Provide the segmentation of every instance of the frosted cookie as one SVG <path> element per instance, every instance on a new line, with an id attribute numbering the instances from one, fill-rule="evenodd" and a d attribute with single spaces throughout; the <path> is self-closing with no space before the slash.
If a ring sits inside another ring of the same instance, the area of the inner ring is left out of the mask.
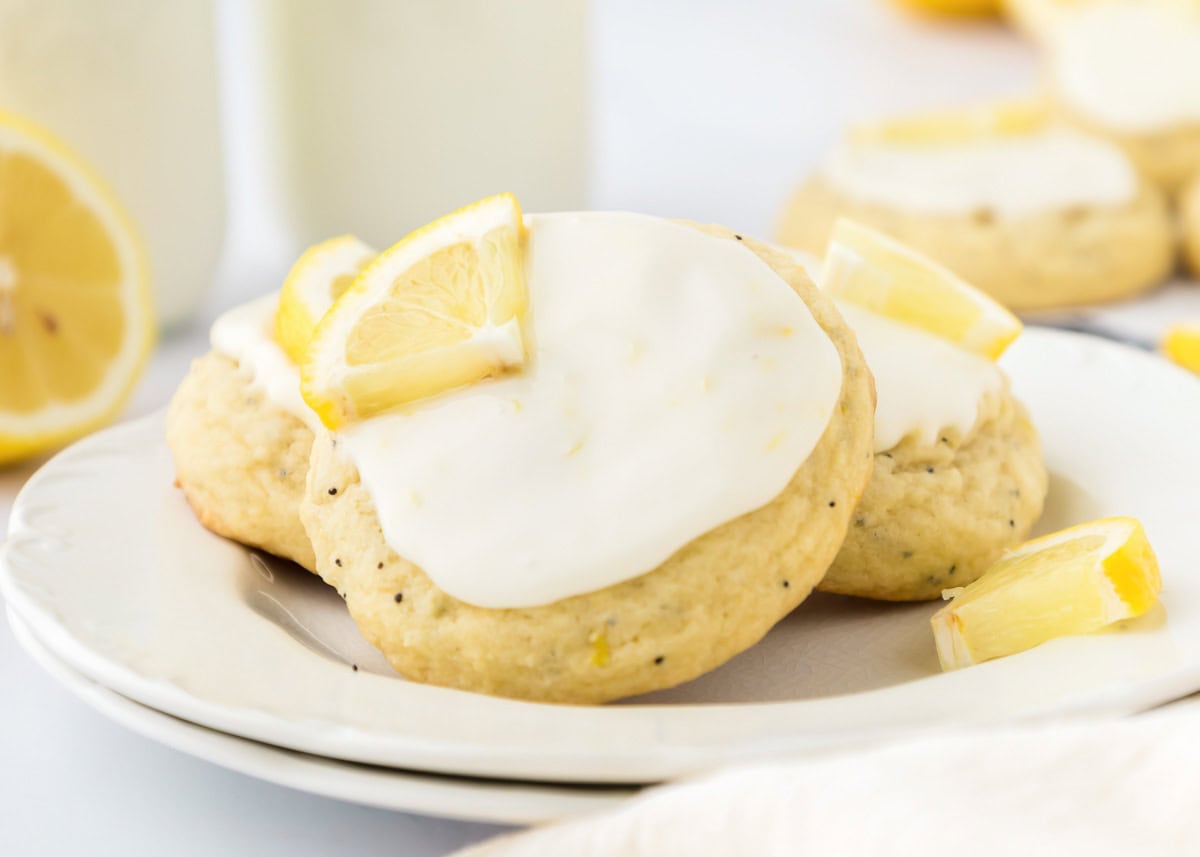
<path id="1" fill-rule="evenodd" d="M 175 462 L 177 482 L 202 524 L 216 533 L 294 561 L 308 569 L 316 570 L 312 547 L 297 514 L 303 494 L 316 419 L 300 397 L 298 371 L 274 340 L 272 330 L 277 299 L 275 294 L 230 311 L 216 322 L 211 335 L 213 351 L 195 361 L 173 398 L 167 415 L 167 441 Z"/>
<path id="2" fill-rule="evenodd" d="M 320 574 L 341 592 L 359 629 L 401 674 L 413 680 L 502 696 L 557 702 L 597 703 L 679 684 L 712 669 L 754 643 L 809 595 L 839 550 L 872 462 L 874 387 L 852 335 L 834 308 L 789 258 L 719 228 L 702 229 L 638 214 L 592 213 L 530 216 L 518 264 L 528 284 L 527 360 L 519 369 L 344 425 L 315 442 L 302 517 L 314 545 Z"/>
<path id="3" fill-rule="evenodd" d="M 1117 146 L 1095 137 L 1038 121 L 1007 128 L 972 130 L 970 113 L 961 119 L 928 117 L 893 124 L 866 134 L 852 134 L 787 203 L 779 228 L 780 243 L 822 254 L 835 220 L 842 215 L 873 226 L 932 257 L 1014 309 L 1050 308 L 1117 299 L 1155 285 L 1170 269 L 1173 260 L 1168 205 L 1160 191 L 1141 179 Z"/>
<path id="4" fill-rule="evenodd" d="M 1005 549 L 1025 541 L 1042 512 L 1048 481 L 1038 437 L 1025 409 L 1011 394 L 1002 370 L 995 364 L 923 332 L 842 303 L 843 315 L 855 332 L 876 381 L 878 393 L 874 469 L 840 553 L 818 588 L 824 591 L 888 600 L 939 599 L 942 590 L 974 582 Z"/>
<path id="5" fill-rule="evenodd" d="M 877 393 L 874 469 L 840 553 L 818 588 L 824 591 L 883 600 L 922 600 L 939 598 L 942 590 L 974 582 L 1005 549 L 1024 541 L 1041 514 L 1047 490 L 1047 477 L 1036 432 L 1023 407 L 1011 394 L 1006 376 L 995 362 L 919 328 L 893 320 L 840 299 L 837 306 L 854 332 L 875 378 Z M 820 261 L 799 254 L 797 258 L 819 282 Z"/>
<path id="6" fill-rule="evenodd" d="M 1049 41 L 1049 79 L 1051 91 L 1062 113 L 1071 121 L 1122 146 L 1139 168 L 1165 189 L 1173 193 L 1200 170 L 1200 5 L 1186 0 L 1150 2 L 1117 0 L 1088 4 L 1060 17 Z"/>
<path id="7" fill-rule="evenodd" d="M 1200 175 L 1198 175 L 1180 197 L 1179 208 L 1180 224 L 1185 258 L 1194 276 L 1200 276 Z"/>
<path id="8" fill-rule="evenodd" d="M 267 296 L 229 311 L 216 321 L 211 332 L 212 351 L 195 362 L 172 400 L 167 419 L 167 440 L 176 464 L 176 480 L 203 525 L 217 533 L 292 560 L 312 571 L 316 568 L 311 544 L 297 514 L 304 488 L 314 431 L 321 424 L 301 397 L 298 365 L 318 320 L 375 252 L 355 238 L 344 236 L 318 244 L 300 257 L 278 295 Z"/>

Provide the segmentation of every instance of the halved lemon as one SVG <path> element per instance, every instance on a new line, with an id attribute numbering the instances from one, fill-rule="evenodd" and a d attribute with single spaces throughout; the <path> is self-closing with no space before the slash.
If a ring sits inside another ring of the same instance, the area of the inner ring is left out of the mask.
<path id="1" fill-rule="evenodd" d="M 837 221 L 826 252 L 821 279 L 822 289 L 830 294 L 890 318 L 925 330 L 993 360 L 997 359 L 1020 334 L 1023 325 L 1016 317 L 996 301 L 973 287 L 946 268 L 882 233 L 842 217 Z"/>
<path id="2" fill-rule="evenodd" d="M 1134 518 L 1114 517 L 1076 526 L 1026 543 L 1005 553 L 986 573 L 969 586 L 942 594 L 953 599 L 930 619 L 939 658 L 945 671 L 1024 651 L 1056 637 L 1093 632 L 1111 624 L 1143 614 L 1155 603 L 1162 586 L 1157 560 L 1141 524 Z"/>
<path id="3" fill-rule="evenodd" d="M 988 17 L 998 15 L 1002 9 L 1003 4 L 1002 0 L 896 0 L 899 4 L 923 13 L 951 17 Z"/>
<path id="4" fill-rule="evenodd" d="M 910 116 L 892 118 L 881 122 L 854 124 L 849 133 L 850 142 L 863 144 L 934 145 L 962 143 L 991 138 L 1029 134 L 1045 126 L 1050 117 L 1050 109 L 1045 99 L 1034 97 L 1001 100 L 973 106 L 918 113 Z"/>
<path id="5" fill-rule="evenodd" d="M 522 263 L 526 232 L 518 202 L 512 194 L 500 194 L 472 204 L 413 232 L 374 259 L 319 323 L 301 368 L 303 397 L 330 429 L 514 369 L 527 360 L 522 327 L 529 302 Z"/>
<path id="6" fill-rule="evenodd" d="M 19 117 L 0 112 L 0 463 L 14 460 L 74 438 L 109 420 L 127 399 L 155 336 L 143 249 L 129 217 L 97 174 L 76 154 L 49 133 Z"/>
<path id="7" fill-rule="evenodd" d="M 1200 323 L 1193 323 L 1176 324 L 1169 327 L 1163 338 L 1161 346 L 1164 355 L 1173 362 L 1195 373 L 1200 375 Z"/>
<path id="8" fill-rule="evenodd" d="M 275 339 L 295 364 L 305 359 L 309 343 L 318 323 L 333 304 L 350 286 L 356 277 L 378 253 L 354 236 L 345 235 L 324 241 L 306 250 L 289 271 L 281 290 L 275 320 Z"/>

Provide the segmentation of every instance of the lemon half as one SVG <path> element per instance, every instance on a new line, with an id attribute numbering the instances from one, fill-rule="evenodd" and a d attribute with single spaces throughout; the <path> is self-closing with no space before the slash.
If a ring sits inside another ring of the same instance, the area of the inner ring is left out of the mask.
<path id="1" fill-rule="evenodd" d="M 481 200 L 417 230 L 378 256 L 319 322 L 301 369 L 303 397 L 328 427 L 332 428 L 521 367 L 526 359 L 523 324 L 529 302 L 522 263 L 526 232 L 517 199 L 509 193 Z"/>
<path id="2" fill-rule="evenodd" d="M 888 236 L 843 217 L 835 225 L 822 268 L 822 289 L 832 295 L 898 321 L 923 329 L 992 360 L 998 359 L 1022 331 L 1022 323 L 1000 304 L 947 269 Z"/>
<path id="3" fill-rule="evenodd" d="M 96 173 L 78 156 L 48 132 L 14 115 L 0 113 L 0 464 L 72 439 L 109 420 L 127 399 L 153 341 L 154 329 L 143 248 L 129 217 Z"/>
<path id="4" fill-rule="evenodd" d="M 1144 613 L 1155 603 L 1162 586 L 1159 565 L 1141 524 L 1134 518 L 1116 517 L 1079 525 L 1026 543 L 1005 553 L 983 576 L 965 588 L 946 591 L 953 599 L 930 619 L 942 669 L 950 670 L 1023 651 L 1059 636 L 1088 633 Z"/>
<path id="5" fill-rule="evenodd" d="M 951 17 L 992 17 L 998 15 L 1003 7 L 1003 0 L 895 0 L 899 5 L 923 14 Z"/>

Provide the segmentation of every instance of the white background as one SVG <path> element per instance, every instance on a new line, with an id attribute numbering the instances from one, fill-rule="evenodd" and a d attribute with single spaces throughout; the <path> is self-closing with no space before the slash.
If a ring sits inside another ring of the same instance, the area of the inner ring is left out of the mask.
<path id="1" fill-rule="evenodd" d="M 723 223 L 750 234 L 767 235 L 783 197 L 849 118 L 1023 90 L 1037 81 L 1032 50 L 1016 36 L 991 25 L 934 26 L 899 15 L 881 0 L 595 0 L 592 11 L 592 207 L 629 209 Z M 25 657 L 5 629 L 0 632 L 0 855 L 285 855 L 437 855 L 489 834 L 493 828 L 368 809 L 301 794 L 244 777 L 152 743 L 108 722 L 60 689 Z M 256 177 L 263 158 L 238 132 L 254 108 L 235 99 L 230 105 L 230 240 L 225 266 L 199 320 L 164 342 L 130 409 L 131 416 L 163 406 L 193 356 L 204 350 L 206 325 L 219 308 L 277 287 L 286 264 Z M 13 496 L 33 466 L 0 471 L 0 536 Z"/>

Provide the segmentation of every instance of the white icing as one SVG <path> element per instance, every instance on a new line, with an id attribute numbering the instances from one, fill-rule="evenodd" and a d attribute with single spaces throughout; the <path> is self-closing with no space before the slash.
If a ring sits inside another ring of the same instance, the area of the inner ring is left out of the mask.
<path id="1" fill-rule="evenodd" d="M 1087 5 L 1063 17 L 1054 33 L 1051 68 L 1054 83 L 1062 100 L 1075 111 L 1106 127 L 1132 132 L 1152 132 L 1200 122 L 1200 5 L 1189 3 L 1107 2 Z"/>
<path id="2" fill-rule="evenodd" d="M 995 363 L 918 328 L 898 322 L 843 301 L 835 301 L 845 320 L 856 333 L 860 347 L 875 378 L 877 395 L 875 449 L 876 453 L 890 450 L 911 434 L 924 444 L 934 444 L 946 430 L 965 436 L 977 422 L 980 403 L 987 394 L 1001 390 L 1005 383 L 1003 373 Z M 794 257 L 815 282 L 820 282 L 821 260 L 803 251 L 781 248 Z"/>
<path id="3" fill-rule="evenodd" d="M 320 425 L 319 419 L 307 406 L 301 397 L 299 371 L 273 339 L 272 330 L 279 295 L 273 293 L 229 310 L 217 319 L 210 332 L 210 342 L 213 349 L 238 361 L 240 367 L 251 374 L 255 385 L 263 390 L 269 401 L 300 419 L 315 432 Z"/>
<path id="4" fill-rule="evenodd" d="M 983 209 L 1003 218 L 1019 218 L 1043 211 L 1078 205 L 1117 206 L 1132 201 L 1137 189 L 1137 175 L 1125 155 L 1114 144 L 1076 131 L 1054 127 L 1027 134 L 1002 136 L 971 141 L 923 145 L 870 143 L 848 143 L 838 148 L 823 170 L 832 186 L 854 198 L 907 211 L 935 214 L 970 214 Z"/>
<path id="5" fill-rule="evenodd" d="M 839 310 L 858 337 L 860 347 L 876 381 L 877 401 L 875 436 L 875 452 L 890 450 L 911 434 L 924 444 L 934 444 L 947 430 L 964 437 L 978 420 L 980 403 L 988 393 L 999 391 L 1004 385 L 1003 375 L 995 363 L 931 334 L 850 304 L 838 302 Z"/>
<path id="6" fill-rule="evenodd" d="M 770 502 L 783 490 L 822 436 L 841 392 L 842 372 L 837 350 L 790 287 L 745 245 L 664 220 L 634 214 L 594 213 L 531 216 L 526 263 L 534 347 L 531 363 L 522 373 L 443 395 L 407 411 L 377 417 L 347 428 L 340 436 L 377 508 L 386 540 L 395 551 L 420 566 L 442 590 L 466 602 L 492 608 L 536 606 L 607 587 L 649 571 L 701 534 Z"/>

